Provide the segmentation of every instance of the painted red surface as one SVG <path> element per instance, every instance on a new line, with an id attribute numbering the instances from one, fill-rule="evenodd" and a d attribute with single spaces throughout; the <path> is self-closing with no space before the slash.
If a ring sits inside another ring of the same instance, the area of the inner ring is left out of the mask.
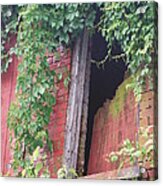
<path id="1" fill-rule="evenodd" d="M 118 165 L 115 163 L 109 163 L 105 161 L 106 154 L 109 154 L 110 152 L 118 150 L 123 140 L 127 138 L 131 140 L 136 140 L 136 132 L 140 124 L 141 126 L 154 125 L 154 92 L 149 90 L 142 95 L 142 101 L 138 110 L 138 106 L 139 105 L 135 104 L 134 97 L 132 92 L 130 92 L 125 100 L 125 103 L 121 111 L 117 117 L 113 117 L 109 108 L 110 102 L 106 101 L 103 106 L 97 112 L 95 116 L 94 123 L 93 133 L 91 146 L 90 157 L 88 167 L 88 175 L 98 173 L 116 169 Z M 56 81 L 57 85 L 57 89 L 56 104 L 53 108 L 53 111 L 51 115 L 49 126 L 49 134 L 51 139 L 53 143 L 53 154 L 49 154 L 49 169 L 52 177 L 56 177 L 56 171 L 60 168 L 62 160 L 64 147 L 64 132 L 66 120 L 66 116 L 68 100 L 68 89 L 64 85 L 64 78 L 67 76 L 71 69 L 71 56 L 69 51 L 66 55 L 61 56 L 60 61 L 55 62 L 54 57 L 49 55 L 49 61 L 51 69 L 55 69 L 57 73 L 61 73 L 64 75 L 60 81 Z M 2 74 L 1 79 L 1 146 L 2 155 L 1 158 L 1 164 L 2 174 L 5 174 L 7 171 L 7 164 L 9 164 L 11 157 L 10 155 L 9 138 L 7 126 L 7 114 L 12 100 L 13 102 L 15 95 L 15 90 L 17 74 L 17 67 L 19 62 L 15 55 L 13 57 L 13 62 L 11 63 L 7 72 Z"/>
<path id="2" fill-rule="evenodd" d="M 49 61 L 51 69 L 55 69 L 56 73 L 62 73 L 62 79 L 59 81 L 56 80 L 57 89 L 56 104 L 53 109 L 53 111 L 51 115 L 49 126 L 48 125 L 49 133 L 50 137 L 53 143 L 53 154 L 49 155 L 49 162 L 51 177 L 56 177 L 56 173 L 59 168 L 60 168 L 63 154 L 64 144 L 64 131 L 66 120 L 66 116 L 68 100 L 68 88 L 65 87 L 64 82 L 64 78 L 67 77 L 67 76 L 70 71 L 70 65 L 71 59 L 70 52 L 69 50 L 66 54 L 61 56 L 60 61 L 55 61 L 54 57 L 53 56 L 49 56 Z M 9 136 L 7 126 L 7 115 L 11 102 L 14 100 L 15 94 L 16 79 L 18 74 L 17 69 L 19 61 L 16 56 L 11 57 L 13 60 L 8 69 L 7 72 L 2 74 L 1 77 L 1 137 L 2 135 L 1 142 L 1 170 L 3 175 L 5 175 L 6 174 L 8 170 L 8 166 L 7 166 L 10 162 L 11 157 L 10 152 Z M 14 37 L 13 39 L 15 41 L 16 41 Z"/>
<path id="3" fill-rule="evenodd" d="M 129 93 L 125 100 L 124 105 L 117 117 L 113 117 L 111 111 L 109 107 L 110 103 L 109 100 L 105 102 L 103 106 L 98 110 L 95 116 L 92 140 L 88 168 L 88 175 L 92 174 L 108 171 L 114 170 L 118 168 L 118 162 L 112 163 L 106 161 L 106 155 L 111 153 L 113 151 L 117 151 L 124 140 L 127 138 L 133 141 L 138 140 L 136 134 L 139 126 L 143 126 L 154 125 L 154 95 L 153 91 L 148 90 L 143 93 L 141 103 L 138 109 L 138 104 L 135 103 L 134 96 L 132 92 Z M 117 102 L 116 102 L 116 104 L 122 104 Z M 113 100 L 110 102 L 114 102 L 114 98 Z"/>
<path id="4" fill-rule="evenodd" d="M 7 126 L 7 116 L 10 104 L 11 104 L 11 101 L 13 101 L 15 97 L 15 91 L 17 72 L 18 61 L 15 55 L 12 58 L 13 60 L 7 72 L 2 74 L 1 79 L 1 166 L 2 172 L 4 175 L 7 171 L 7 167 L 10 161 L 10 157 L 9 136 Z"/>

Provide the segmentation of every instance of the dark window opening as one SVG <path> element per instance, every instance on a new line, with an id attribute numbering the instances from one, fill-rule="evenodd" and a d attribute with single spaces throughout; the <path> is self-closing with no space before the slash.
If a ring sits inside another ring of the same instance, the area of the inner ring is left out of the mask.
<path id="1" fill-rule="evenodd" d="M 113 99 L 114 96 L 117 88 L 123 81 L 126 68 L 125 62 L 121 59 L 117 61 L 114 60 L 108 61 L 103 65 L 103 67 L 98 68 L 96 64 L 92 63 L 91 66 L 90 90 L 89 101 L 88 120 L 87 129 L 87 133 L 85 149 L 85 157 L 84 174 L 87 175 L 87 171 L 89 160 L 90 151 L 93 126 L 94 117 L 97 111 L 103 104 L 106 100 L 107 99 Z M 107 44 L 105 40 L 101 35 L 101 34 L 97 32 L 92 36 L 91 47 L 91 58 L 94 60 L 99 61 L 103 59 L 107 54 Z M 121 53 L 122 52 L 120 47 L 118 43 L 115 41 L 112 48 L 112 54 L 116 55 Z M 97 19 L 99 15 L 100 17 L 100 13 L 97 12 Z"/>

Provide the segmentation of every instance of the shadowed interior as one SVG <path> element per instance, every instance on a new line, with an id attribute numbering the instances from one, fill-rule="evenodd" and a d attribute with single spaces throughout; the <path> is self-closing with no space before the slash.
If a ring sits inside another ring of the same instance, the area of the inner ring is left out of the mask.
<path id="1" fill-rule="evenodd" d="M 100 68 L 94 63 L 91 64 L 91 68 L 90 87 L 89 103 L 88 118 L 87 135 L 86 139 L 85 152 L 85 164 L 84 168 L 85 176 L 87 173 L 87 169 L 89 158 L 90 151 L 93 126 L 94 117 L 98 109 L 102 106 L 106 99 L 113 99 L 114 96 L 116 92 L 117 87 L 122 83 L 124 78 L 124 74 L 127 68 L 124 61 L 120 59 L 116 61 L 115 60 L 107 61 Z M 98 61 L 104 59 L 107 54 L 107 44 L 103 37 L 102 37 L 100 33 L 96 32 L 92 37 L 92 41 L 91 56 L 92 59 Z M 112 54 L 115 55 L 120 54 L 122 51 L 120 47 L 117 42 L 115 42 L 112 48 Z"/>

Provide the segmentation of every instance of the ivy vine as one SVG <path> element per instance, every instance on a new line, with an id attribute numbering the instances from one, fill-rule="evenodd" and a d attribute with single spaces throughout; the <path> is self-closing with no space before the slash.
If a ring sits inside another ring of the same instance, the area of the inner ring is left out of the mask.
<path id="1" fill-rule="evenodd" d="M 157 34 L 157 3 L 150 1 L 142 1 L 138 2 L 123 2 L 125 3 L 117 2 L 105 3 L 101 9 L 103 14 L 102 13 L 101 19 L 99 25 L 99 30 L 108 43 L 108 56 L 107 61 L 109 58 L 113 58 L 112 49 L 113 44 L 116 40 L 120 45 L 124 52 L 120 55 L 123 61 L 125 61 L 131 74 L 136 74 L 132 84 L 129 85 L 133 89 L 138 101 L 140 100 L 141 96 L 141 92 L 143 91 L 143 87 L 147 82 L 147 78 L 148 76 L 148 81 L 152 86 L 153 79 L 157 73 L 156 70 L 154 73 L 154 64 L 156 67 L 157 59 L 157 53 L 158 55 L 157 46 L 158 41 Z M 137 73 L 140 69 L 142 73 Z"/>
<path id="2" fill-rule="evenodd" d="M 74 40 L 82 31 L 84 27 L 88 28 L 93 26 L 93 20 L 95 17 L 95 13 L 90 4 L 56 4 L 54 5 L 25 5 L 17 7 L 18 10 L 19 8 L 18 15 L 14 18 L 18 20 L 12 24 L 12 28 L 17 28 L 16 32 L 17 36 L 17 42 L 15 47 L 11 48 L 10 52 L 14 53 L 22 58 L 22 62 L 18 65 L 18 73 L 16 89 L 16 100 L 11 104 L 8 116 L 8 126 L 10 130 L 10 142 L 12 146 L 13 158 L 11 163 L 16 176 L 31 177 L 44 176 L 48 176 L 48 169 L 44 170 L 47 165 L 47 149 L 51 152 L 53 151 L 52 143 L 49 137 L 47 128 L 52 110 L 52 107 L 55 103 L 56 90 L 55 85 L 55 78 L 59 78 L 60 75 L 51 70 L 47 61 L 47 51 L 56 54 L 57 48 L 60 47 L 64 49 L 71 46 Z M 11 33 L 12 29 L 6 31 L 8 24 L 4 26 L 6 33 Z M 69 77 L 63 81 L 66 87 L 69 80 Z M 41 153 L 41 158 L 37 155 Z M 8 11 L 11 11 L 10 6 Z"/>
<path id="3" fill-rule="evenodd" d="M 6 43 L 9 43 L 10 39 L 10 37 L 12 34 L 16 34 L 17 30 L 18 22 L 18 6 L 10 5 L 4 5 L 6 6 L 1 6 L 1 18 L 2 16 L 1 23 L 1 72 L 6 72 L 10 63 L 12 62 L 12 56 L 11 58 L 12 52 L 12 50 L 11 49 L 6 47 Z"/>

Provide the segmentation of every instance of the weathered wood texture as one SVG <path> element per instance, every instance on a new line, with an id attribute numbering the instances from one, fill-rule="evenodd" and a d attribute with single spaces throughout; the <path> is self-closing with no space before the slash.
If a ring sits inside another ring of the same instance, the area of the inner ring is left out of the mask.
<path id="1" fill-rule="evenodd" d="M 83 104 L 82 111 L 82 119 L 81 124 L 80 137 L 79 144 L 78 155 L 77 168 L 79 176 L 83 176 L 84 171 L 85 157 L 85 146 L 86 138 L 87 128 L 88 114 L 89 96 L 90 83 L 91 65 L 91 54 L 89 49 L 88 48 L 88 53 L 86 69 L 85 81 L 84 92 Z"/>
<path id="2" fill-rule="evenodd" d="M 84 92 L 85 80 L 87 61 L 88 49 L 89 35 L 87 30 L 84 30 L 82 35 L 76 42 L 74 47 L 72 61 L 71 78 L 71 82 L 69 95 L 69 99 L 67 113 L 67 117 L 65 131 L 65 138 L 64 157 L 63 162 L 67 169 L 73 168 L 76 169 L 77 165 L 78 152 L 80 135 L 81 127 L 82 116 L 83 106 Z"/>

